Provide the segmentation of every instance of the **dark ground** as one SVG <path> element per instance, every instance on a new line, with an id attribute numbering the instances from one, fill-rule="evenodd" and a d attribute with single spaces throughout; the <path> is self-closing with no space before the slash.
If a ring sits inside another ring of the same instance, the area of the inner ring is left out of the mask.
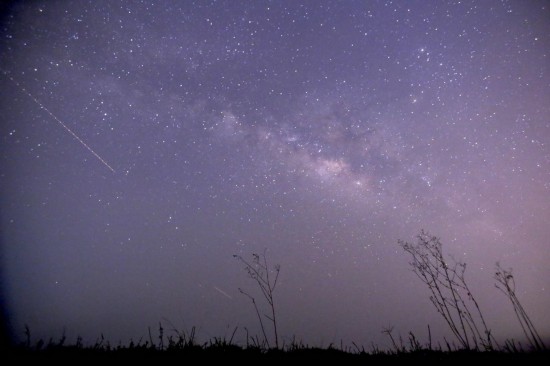
<path id="1" fill-rule="evenodd" d="M 250 348 L 246 349 L 236 346 L 227 345 L 223 346 L 190 346 L 183 349 L 169 349 L 163 350 L 147 347 L 105 349 L 84 348 L 73 346 L 52 347 L 41 350 L 32 350 L 24 347 L 12 348 L 3 353 L 2 360 L 19 362 L 56 362 L 60 361 L 75 362 L 102 362 L 106 361 L 115 362 L 163 362 L 184 363 L 197 361 L 206 362 L 210 361 L 263 362 L 316 362 L 356 364 L 387 363 L 440 363 L 464 364 L 468 363 L 495 364 L 507 363 L 537 365 L 548 364 L 550 352 L 502 352 L 458 351 L 448 352 L 428 350 L 405 352 L 380 352 L 373 354 L 362 352 L 347 352 L 333 348 L 326 349 L 310 348 L 302 348 L 284 351 L 271 350 L 265 351 L 258 348 Z"/>

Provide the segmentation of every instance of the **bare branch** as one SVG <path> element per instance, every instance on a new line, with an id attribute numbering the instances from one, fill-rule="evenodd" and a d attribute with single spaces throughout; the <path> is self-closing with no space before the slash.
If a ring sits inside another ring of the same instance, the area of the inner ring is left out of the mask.
<path id="1" fill-rule="evenodd" d="M 274 265 L 275 278 L 272 280 L 270 277 L 270 270 L 269 268 L 266 254 L 267 250 L 264 250 L 263 254 L 261 255 L 254 253 L 252 255 L 252 261 L 250 262 L 238 255 L 234 255 L 235 258 L 245 265 L 245 270 L 250 278 L 254 280 L 258 286 L 267 304 L 269 305 L 271 312 L 270 316 L 263 314 L 272 323 L 275 343 L 275 347 L 279 348 L 278 334 L 274 298 L 273 294 L 276 287 L 280 272 L 280 265 Z M 260 323 L 266 344 L 267 344 L 269 348 L 269 343 L 256 301 L 251 295 L 239 288 L 240 292 L 250 298 L 252 301 Z"/>
<path id="2" fill-rule="evenodd" d="M 533 348 L 540 351 L 547 349 L 530 318 L 521 304 L 515 293 L 516 284 L 511 269 L 506 270 L 502 268 L 498 262 L 496 264 L 496 271 L 494 277 L 497 282 L 495 286 L 508 297 L 512 304 L 515 314 L 526 337 Z"/>
<path id="3" fill-rule="evenodd" d="M 493 349 L 493 342 L 479 306 L 468 286 L 465 279 L 466 264 L 458 261 L 451 257 L 449 262 L 445 259 L 440 239 L 422 230 L 418 236 L 416 244 L 400 241 L 398 242 L 405 252 L 409 253 L 412 258 L 410 264 L 415 275 L 427 286 L 431 293 L 430 300 L 437 311 L 443 318 L 463 348 L 468 349 L 478 349 L 480 344 L 486 349 Z M 472 305 L 475 309 L 475 317 L 471 309 Z M 479 328 L 483 329 L 483 336 Z"/>

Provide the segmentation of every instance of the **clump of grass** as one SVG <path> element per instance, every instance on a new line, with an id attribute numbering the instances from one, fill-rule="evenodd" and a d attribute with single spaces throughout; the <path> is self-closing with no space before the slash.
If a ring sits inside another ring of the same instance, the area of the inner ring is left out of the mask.
<path id="1" fill-rule="evenodd" d="M 114 347 L 101 335 L 92 345 L 86 346 L 82 338 L 77 336 L 75 343 L 69 344 L 64 333 L 57 341 L 51 340 L 46 343 L 40 340 L 36 344 L 32 343 L 29 329 L 25 330 L 26 340 L 7 353 L 5 359 L 21 361 L 47 360 L 94 361 L 130 361 L 179 362 L 191 359 L 225 361 L 229 360 L 236 361 L 243 360 L 254 361 L 343 362 L 358 360 L 385 361 L 435 361 L 439 362 L 450 361 L 468 362 L 472 361 L 493 362 L 505 361 L 530 362 L 548 357 L 548 351 L 540 350 L 524 351 L 521 345 L 509 340 L 503 349 L 486 352 L 462 349 L 446 341 L 447 351 L 440 346 L 433 348 L 430 341 L 423 345 L 413 333 L 409 332 L 407 340 L 393 335 L 393 327 L 389 327 L 383 331 L 392 339 L 393 349 L 382 350 L 373 344 L 369 353 L 362 347 L 354 342 L 346 346 L 342 341 L 337 345 L 332 343 L 326 348 L 312 347 L 293 337 L 288 344 L 284 343 L 281 348 L 270 348 L 257 337 L 247 337 L 256 341 L 247 343 L 245 347 L 233 341 L 239 328 L 235 327 L 230 337 L 215 337 L 203 343 L 197 341 L 195 326 L 189 332 L 172 329 L 174 334 L 166 336 L 166 329 L 159 323 L 158 341 L 154 342 L 149 328 L 149 339 L 143 342 L 143 337 L 136 341 L 132 340 L 126 345 L 120 343 Z"/>
<path id="2" fill-rule="evenodd" d="M 546 349 L 546 347 L 543 341 L 530 318 L 516 295 L 516 286 L 513 274 L 511 269 L 506 270 L 502 268 L 497 261 L 495 275 L 494 277 L 497 282 L 494 286 L 506 295 L 512 304 L 514 312 L 527 339 L 531 346 L 532 347 L 537 350 L 542 351 Z M 507 347 L 513 350 L 518 349 L 513 342 L 507 344 Z"/>
<path id="3" fill-rule="evenodd" d="M 437 312 L 442 316 L 462 348 L 478 350 L 480 347 L 486 350 L 491 350 L 495 348 L 495 342 L 478 303 L 469 287 L 465 277 L 466 263 L 446 258 L 443 253 L 443 249 L 440 239 L 422 230 L 417 237 L 417 243 L 410 243 L 399 240 L 399 245 L 412 257 L 410 264 L 415 274 L 428 288 L 430 292 L 430 299 Z"/>
<path id="4" fill-rule="evenodd" d="M 270 309 L 270 314 L 264 314 L 264 317 L 268 319 L 272 324 L 275 348 L 279 349 L 279 340 L 276 313 L 276 309 L 274 299 L 274 293 L 277 285 L 281 267 L 278 263 L 273 268 L 269 268 L 266 253 L 266 249 L 262 255 L 253 253 L 251 262 L 238 255 L 233 256 L 242 263 L 249 277 L 255 281 Z M 239 292 L 250 299 L 254 308 L 260 325 L 263 336 L 262 344 L 266 344 L 270 349 L 270 343 L 264 325 L 257 302 L 255 297 L 243 289 L 239 288 Z M 254 342 L 258 345 L 257 338 Z"/>

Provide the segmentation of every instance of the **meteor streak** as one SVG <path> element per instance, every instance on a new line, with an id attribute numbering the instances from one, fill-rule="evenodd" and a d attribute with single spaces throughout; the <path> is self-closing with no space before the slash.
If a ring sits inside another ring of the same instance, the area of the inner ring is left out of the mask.
<path id="1" fill-rule="evenodd" d="M 115 174 L 115 170 L 100 156 L 63 122 L 57 117 L 27 90 L 5 71 L 1 70 L 19 89 L 33 100 L 38 106 L 45 111 L 56 121 L 71 135 L 90 152 L 103 164 L 110 170 Z"/>
<path id="2" fill-rule="evenodd" d="M 222 294 L 223 295 L 230 299 L 232 299 L 232 297 L 228 294 L 222 290 L 215 286 L 213 286 L 215 290 L 216 290 Z"/>

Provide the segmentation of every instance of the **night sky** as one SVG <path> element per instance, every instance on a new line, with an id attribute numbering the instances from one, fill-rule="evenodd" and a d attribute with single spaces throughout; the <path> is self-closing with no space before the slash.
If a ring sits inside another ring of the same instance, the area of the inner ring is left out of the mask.
<path id="1" fill-rule="evenodd" d="M 266 249 L 270 263 L 282 265 L 276 296 L 281 337 L 288 342 L 293 336 L 317 347 L 342 342 L 385 346 L 390 342 L 380 330 L 393 324 L 396 334 L 412 331 L 424 343 L 429 323 L 435 341 L 452 335 L 429 301 L 429 292 L 410 270 L 408 257 L 396 242 L 401 239 L 413 242 L 422 228 L 441 238 L 446 253 L 468 263 L 467 277 L 496 338 L 524 339 L 509 302 L 493 285 L 495 262 L 514 269 L 520 299 L 543 337 L 550 337 L 550 5 L 544 1 L 417 1 L 33 1 L 4 4 L 0 34 L 0 188 L 3 300 L 15 336 L 24 338 L 24 323 L 30 327 L 33 339 L 79 335 L 92 344 L 101 334 L 114 343 L 147 338 L 148 326 L 189 330 L 196 325 L 199 339 L 228 335 L 238 326 L 236 338 L 243 343 L 246 326 L 252 334 L 260 334 L 252 304 L 237 288 L 260 295 L 233 254 L 249 257 Z"/>

